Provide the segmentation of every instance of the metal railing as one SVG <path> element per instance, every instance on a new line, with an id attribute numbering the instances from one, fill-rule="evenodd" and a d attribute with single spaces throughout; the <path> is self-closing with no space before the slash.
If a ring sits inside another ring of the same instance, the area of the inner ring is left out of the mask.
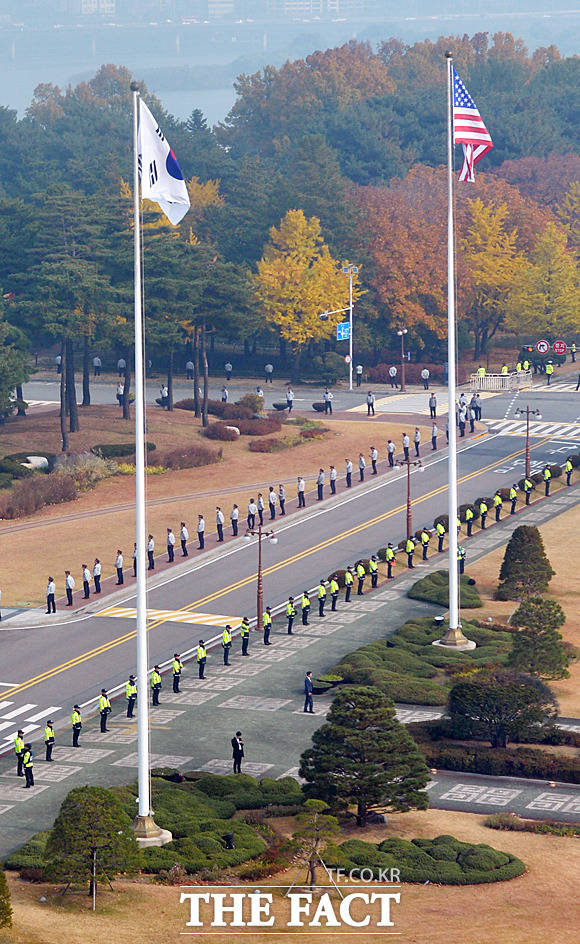
<path id="1" fill-rule="evenodd" d="M 485 373 L 482 377 L 476 373 L 471 374 L 469 380 L 470 387 L 475 390 L 488 391 L 506 391 L 524 388 L 532 385 L 532 370 L 521 371 L 513 371 L 507 374 Z"/>

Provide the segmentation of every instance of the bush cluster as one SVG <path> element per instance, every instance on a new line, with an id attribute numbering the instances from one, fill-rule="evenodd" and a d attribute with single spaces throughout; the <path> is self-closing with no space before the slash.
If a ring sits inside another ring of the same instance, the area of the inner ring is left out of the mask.
<path id="1" fill-rule="evenodd" d="M 70 474 L 72 477 L 78 491 L 88 491 L 95 487 L 99 482 L 117 473 L 117 467 L 114 462 L 92 453 L 84 453 L 82 454 L 69 454 L 57 458 L 55 464 L 58 474 Z"/>
<path id="2" fill-rule="evenodd" d="M 416 582 L 407 593 L 408 598 L 421 600 L 448 607 L 449 597 L 449 574 L 447 570 L 442 570 L 427 575 Z M 464 573 L 460 578 L 460 596 L 462 608 L 477 608 L 483 605 L 480 595 L 474 586 L 469 584 L 469 578 Z"/>
<path id="3" fill-rule="evenodd" d="M 348 840 L 338 846 L 328 846 L 325 855 L 325 862 L 330 867 L 348 869 L 371 869 L 377 879 L 381 869 L 399 868 L 401 880 L 405 882 L 434 882 L 438 884 L 465 885 L 490 883 L 512 879 L 526 871 L 524 863 L 511 854 L 499 851 L 485 844 L 473 844 L 460 841 L 449 835 L 442 835 L 432 839 L 415 839 L 410 841 L 397 838 L 390 838 L 376 844 L 359 840 Z"/>
<path id="4" fill-rule="evenodd" d="M 91 452 L 104 458 L 110 458 L 130 456 L 135 453 L 135 442 L 129 443 L 118 443 L 98 444 L 93 446 Z M 152 442 L 146 442 L 146 449 L 148 452 L 156 450 L 156 444 Z"/>
<path id="5" fill-rule="evenodd" d="M 575 837 L 580 836 L 580 825 L 551 820 L 537 821 L 523 819 L 515 814 L 504 812 L 490 815 L 483 823 L 486 827 L 498 830 L 517 831 L 562 836 L 568 836 Z"/>
<path id="6" fill-rule="evenodd" d="M 189 468 L 197 468 L 220 462 L 223 454 L 221 449 L 215 450 L 200 443 L 194 445 L 173 450 L 158 457 L 158 461 L 164 468 L 173 470 Z"/>
<path id="7" fill-rule="evenodd" d="M 49 475 L 36 474 L 18 481 L 9 493 L 0 497 L 0 518 L 14 519 L 30 515 L 46 505 L 56 504 L 72 501 L 77 498 L 77 486 L 72 475 L 63 473 L 53 473 Z"/>
<path id="8" fill-rule="evenodd" d="M 242 435 L 262 436 L 278 432 L 282 429 L 282 421 L 280 417 L 276 416 L 267 416 L 262 418 L 242 419 L 236 421 L 236 425 Z"/>
<path id="9" fill-rule="evenodd" d="M 220 441 L 229 442 L 237 440 L 239 436 L 236 430 L 221 422 L 209 423 L 203 430 L 203 435 L 210 439 Z"/>
<path id="10" fill-rule="evenodd" d="M 526 748 L 509 749 L 497 748 L 472 743 L 467 747 L 444 741 L 420 741 L 419 746 L 426 759 L 428 766 L 440 769 L 491 775 L 516 777 L 575 783 L 580 783 L 580 758 L 561 754 L 551 754 L 538 749 Z M 413 737 L 417 737 L 417 733 L 413 726 L 409 726 L 409 732 Z"/>
<path id="11" fill-rule="evenodd" d="M 283 439 L 278 439 L 271 437 L 273 438 L 267 438 L 254 440 L 250 440 L 248 450 L 255 453 L 271 453 L 281 451 L 290 445 Z"/>

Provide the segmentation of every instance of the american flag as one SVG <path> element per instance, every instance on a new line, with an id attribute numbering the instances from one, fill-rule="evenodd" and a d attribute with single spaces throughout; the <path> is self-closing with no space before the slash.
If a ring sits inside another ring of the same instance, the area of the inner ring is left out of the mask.
<path id="1" fill-rule="evenodd" d="M 460 181 L 474 182 L 474 166 L 487 152 L 493 148 L 493 143 L 490 135 L 473 100 L 460 79 L 453 66 L 453 143 L 463 145 L 464 159 L 459 176 Z"/>

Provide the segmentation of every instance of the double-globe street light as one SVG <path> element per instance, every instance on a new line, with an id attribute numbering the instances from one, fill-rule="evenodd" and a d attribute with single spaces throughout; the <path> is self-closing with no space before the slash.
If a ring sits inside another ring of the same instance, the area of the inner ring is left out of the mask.
<path id="1" fill-rule="evenodd" d="M 353 391 L 353 276 L 358 275 L 358 266 L 352 264 L 348 264 L 342 267 L 342 272 L 349 277 L 349 305 L 348 307 L 330 311 L 325 311 L 319 315 L 321 320 L 327 320 L 330 315 L 349 312 L 349 390 Z"/>
<path id="2" fill-rule="evenodd" d="M 397 331 L 397 335 L 401 337 L 401 383 L 400 388 L 402 393 L 406 391 L 405 380 L 405 359 L 404 340 L 405 336 L 408 332 L 408 328 L 402 327 Z"/>
<path id="3" fill-rule="evenodd" d="M 262 562 L 262 539 L 267 538 L 270 544 L 275 545 L 279 542 L 273 530 L 266 530 L 261 524 L 257 528 L 252 529 L 248 528 L 243 539 L 249 542 L 253 536 L 258 536 L 258 560 L 257 583 L 257 629 L 261 628 L 261 624 L 263 613 L 263 585 Z"/>
<path id="4" fill-rule="evenodd" d="M 411 538 L 413 533 L 412 518 L 411 480 L 410 478 L 411 468 L 416 467 L 423 471 L 424 468 L 421 459 L 408 459 L 396 460 L 398 466 L 407 468 L 407 510 L 406 515 L 407 535 L 407 539 Z"/>
<path id="5" fill-rule="evenodd" d="M 538 420 L 541 420 L 542 416 L 540 410 L 534 409 L 528 405 L 524 408 L 517 407 L 514 414 L 517 418 L 525 416 L 526 418 L 526 438 L 525 461 L 525 476 L 529 478 L 530 472 L 530 416 L 534 417 Z"/>

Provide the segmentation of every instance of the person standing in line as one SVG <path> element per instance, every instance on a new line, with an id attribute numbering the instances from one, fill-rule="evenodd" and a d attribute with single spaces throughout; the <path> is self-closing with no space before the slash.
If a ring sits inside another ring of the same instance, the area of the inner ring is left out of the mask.
<path id="1" fill-rule="evenodd" d="M 54 729 L 52 720 L 48 719 L 44 731 L 45 753 L 45 758 L 46 762 L 53 762 L 52 753 L 55 741 Z"/>
<path id="2" fill-rule="evenodd" d="M 100 376 L 102 368 L 102 362 L 100 357 L 97 355 L 93 357 L 94 377 Z"/>
<path id="3" fill-rule="evenodd" d="M 126 685 L 126 695 L 127 707 L 126 718 L 133 718 L 134 707 L 137 699 L 137 689 L 136 680 L 134 675 L 130 675 Z"/>
<path id="4" fill-rule="evenodd" d="M 436 395 L 432 393 L 429 398 L 429 402 L 430 418 L 436 419 L 437 407 L 437 400 Z"/>
<path id="5" fill-rule="evenodd" d="M 359 364 L 357 365 L 356 366 L 356 387 L 360 387 L 362 383 L 363 373 L 363 365 Z"/>
<path id="6" fill-rule="evenodd" d="M 277 495 L 273 486 L 269 486 L 268 501 L 269 506 L 270 520 L 275 520 L 276 514 Z"/>
<path id="7" fill-rule="evenodd" d="M 303 477 L 299 475 L 297 484 L 298 506 L 300 508 L 305 508 L 305 481 Z"/>
<path id="8" fill-rule="evenodd" d="M 270 608 L 268 605 L 263 615 L 263 642 L 265 646 L 270 646 L 270 636 L 272 625 L 272 618 Z"/>
<path id="9" fill-rule="evenodd" d="M 447 419 L 445 423 L 445 430 L 447 445 L 449 442 L 449 420 Z"/>
<path id="10" fill-rule="evenodd" d="M 239 508 L 237 504 L 234 503 L 232 510 L 230 513 L 230 518 L 232 529 L 233 538 L 234 536 L 235 538 L 238 534 Z"/>
<path id="11" fill-rule="evenodd" d="M 526 476 L 524 480 L 525 504 L 528 505 L 530 504 L 531 491 L 535 490 L 535 486 L 533 482 Z"/>
<path id="12" fill-rule="evenodd" d="M 549 465 L 546 465 L 543 470 L 543 476 L 545 488 L 545 497 L 549 496 L 550 492 L 550 482 L 552 475 Z"/>
<path id="13" fill-rule="evenodd" d="M 24 750 L 23 763 L 25 778 L 25 788 L 30 788 L 34 786 L 33 765 L 33 755 L 31 743 L 27 743 Z"/>
<path id="14" fill-rule="evenodd" d="M 471 407 L 470 406 L 469 410 L 470 432 L 473 433 L 474 431 L 474 425 L 476 416 L 475 409 Z"/>
<path id="15" fill-rule="evenodd" d="M 463 438 L 465 435 L 465 430 L 467 417 L 467 413 L 465 408 L 459 409 L 458 422 L 460 434 L 460 438 Z"/>
<path id="16" fill-rule="evenodd" d="M 414 566 L 413 561 L 413 557 L 415 549 L 415 544 L 413 538 L 408 538 L 406 542 L 405 550 L 407 554 L 408 560 L 408 568 L 413 570 Z"/>
<path id="17" fill-rule="evenodd" d="M 134 546 L 132 554 L 133 574 L 134 578 L 138 577 L 137 576 L 137 542 L 134 542 Z"/>
<path id="18" fill-rule="evenodd" d="M 366 461 L 362 453 L 359 453 L 359 460 L 358 464 L 359 470 L 360 482 L 364 482 L 364 477 L 366 465 Z"/>
<path id="19" fill-rule="evenodd" d="M 197 532 L 198 542 L 198 550 L 203 550 L 204 548 L 205 541 L 204 537 L 205 533 L 205 522 L 202 514 L 198 514 Z"/>
<path id="20" fill-rule="evenodd" d="M 302 595 L 301 602 L 301 613 L 302 625 L 305 626 L 309 625 L 309 613 L 311 604 L 309 594 L 307 590 L 304 590 Z"/>
<path id="21" fill-rule="evenodd" d="M 99 697 L 98 703 L 98 707 L 100 715 L 100 729 L 101 733 L 105 733 L 108 731 L 107 724 L 107 719 L 110 712 L 111 714 L 111 705 L 108 697 L 107 690 L 103 688 Z"/>
<path id="22" fill-rule="evenodd" d="M 227 624 L 224 629 L 222 635 L 222 640 L 221 644 L 223 649 L 223 662 L 224 666 L 229 666 L 229 654 L 232 644 L 232 640 L 231 625 Z"/>
<path id="23" fill-rule="evenodd" d="M 95 591 L 96 594 L 100 594 L 101 590 L 101 575 L 102 569 L 100 561 L 98 558 L 95 558 L 93 569 L 93 579 Z"/>
<path id="24" fill-rule="evenodd" d="M 426 367 L 421 370 L 421 377 L 425 391 L 429 389 L 429 384 L 430 372 Z"/>
<path id="25" fill-rule="evenodd" d="M 329 391 L 328 386 L 324 392 L 323 396 L 324 406 L 324 414 L 330 413 L 332 415 L 333 409 L 332 411 L 332 406 L 333 394 Z"/>
<path id="26" fill-rule="evenodd" d="M 53 577 L 49 576 L 47 584 L 46 595 L 47 607 L 46 614 L 56 613 L 55 599 L 56 587 Z"/>
<path id="27" fill-rule="evenodd" d="M 424 527 L 421 533 L 422 555 L 422 560 L 427 562 L 428 556 L 428 550 L 430 539 L 430 532 Z"/>
<path id="28" fill-rule="evenodd" d="M 17 777 L 24 777 L 23 763 L 23 759 L 25 746 L 23 738 L 24 734 L 23 730 L 19 729 L 14 741 L 14 750 L 17 760 Z"/>
<path id="29" fill-rule="evenodd" d="M 123 566 L 124 562 L 123 555 L 121 549 L 118 549 L 115 564 L 117 575 L 117 585 L 123 585 L 124 581 L 123 570 Z"/>
<path id="30" fill-rule="evenodd" d="M 517 497 L 517 487 L 515 483 L 510 488 L 509 498 L 511 503 L 510 515 L 514 515 L 516 511 Z"/>
<path id="31" fill-rule="evenodd" d="M 433 422 L 431 433 L 432 450 L 435 451 L 437 450 L 437 442 L 438 430 L 437 425 Z"/>
<path id="32" fill-rule="evenodd" d="M 367 416 L 375 416 L 375 396 L 372 391 L 368 391 L 366 398 L 367 410 Z"/>
<path id="33" fill-rule="evenodd" d="M 482 414 L 482 401 L 481 397 L 478 392 L 475 397 L 475 406 L 476 420 L 481 422 Z"/>
<path id="34" fill-rule="evenodd" d="M 162 686 L 162 679 L 159 666 L 155 664 L 151 678 L 152 700 L 152 706 L 159 706 L 159 696 Z"/>
<path id="35" fill-rule="evenodd" d="M 249 656 L 248 647 L 249 643 L 250 627 L 249 619 L 245 616 L 242 620 L 240 627 L 240 636 L 242 645 L 241 654 L 243 656 Z"/>
<path id="36" fill-rule="evenodd" d="M 285 499 L 286 501 L 285 489 L 283 485 L 279 483 L 278 492 L 278 499 L 280 507 L 280 515 L 285 517 Z"/>
<path id="37" fill-rule="evenodd" d="M 443 546 L 444 538 L 446 531 L 444 524 L 439 520 L 436 525 L 436 532 L 438 540 L 438 552 L 441 553 L 443 552 Z"/>
<path id="38" fill-rule="evenodd" d="M 82 570 L 83 592 L 83 599 L 89 599 L 90 595 L 90 586 L 91 574 L 86 564 L 82 564 Z"/>
<path id="39" fill-rule="evenodd" d="M 346 460 L 345 458 L 346 482 L 346 487 L 349 488 L 352 486 L 352 479 L 353 463 L 348 457 Z"/>
<path id="40" fill-rule="evenodd" d="M 175 536 L 172 528 L 167 528 L 167 544 L 168 562 L 170 563 L 174 562 Z"/>
<path id="41" fill-rule="evenodd" d="M 187 543 L 189 539 L 189 532 L 187 528 L 186 524 L 183 520 L 180 524 L 180 540 L 182 553 L 182 557 L 188 557 Z"/>
<path id="42" fill-rule="evenodd" d="M 62 370 L 62 356 L 58 353 L 55 358 L 55 367 L 57 374 L 61 374 Z"/>
<path id="43" fill-rule="evenodd" d="M 474 512 L 472 508 L 468 506 L 465 513 L 465 519 L 467 527 L 467 536 L 470 537 L 472 536 L 472 530 L 474 518 Z"/>
<path id="44" fill-rule="evenodd" d="M 334 612 L 336 611 L 336 606 L 339 593 L 339 585 L 337 575 L 338 574 L 334 574 L 330 581 L 331 611 Z"/>
<path id="45" fill-rule="evenodd" d="M 241 774 L 241 766 L 244 756 L 244 743 L 242 739 L 242 731 L 237 731 L 231 741 L 233 755 L 233 773 Z"/>
<path id="46" fill-rule="evenodd" d="M 286 394 L 286 401 L 289 415 L 292 411 L 293 407 L 294 396 L 294 392 L 292 388 L 288 387 Z"/>
<path id="47" fill-rule="evenodd" d="M 396 562 L 395 554 L 392 543 L 389 543 L 386 551 L 387 575 L 387 579 L 394 579 L 392 571 L 392 567 Z"/>
<path id="48" fill-rule="evenodd" d="M 192 360 L 188 360 L 185 365 L 186 373 L 186 380 L 194 380 L 194 363 Z"/>
<path id="49" fill-rule="evenodd" d="M 73 576 L 69 570 L 65 570 L 65 585 L 67 600 L 66 606 L 73 606 L 73 593 L 75 586 L 75 582 Z"/>
<path id="50" fill-rule="evenodd" d="M 336 494 L 336 489 L 337 471 L 334 465 L 330 465 L 329 475 L 330 487 L 332 495 Z"/>
<path id="51" fill-rule="evenodd" d="M 349 566 L 346 570 L 344 579 L 345 587 L 345 603 L 349 603 L 351 594 L 352 586 L 354 582 L 353 568 Z"/>
<path id="52" fill-rule="evenodd" d="M 125 371 L 126 367 L 126 362 L 124 358 L 120 357 L 118 360 L 117 364 L 118 376 L 122 377 Z"/>
<path id="53" fill-rule="evenodd" d="M 325 482 L 325 474 L 324 469 L 320 468 L 317 478 L 317 500 L 323 500 L 323 490 Z"/>
<path id="54" fill-rule="evenodd" d="M 205 646 L 204 640 L 200 639 L 198 643 L 196 658 L 198 669 L 198 676 L 201 681 L 205 678 L 205 668 L 207 660 L 207 652 Z"/>
<path id="55" fill-rule="evenodd" d="M 293 634 L 293 625 L 294 619 L 296 615 L 296 609 L 294 603 L 294 598 L 290 596 L 286 605 L 287 629 L 287 634 L 289 635 Z"/>
<path id="56" fill-rule="evenodd" d="M 576 344 L 577 343 L 573 342 L 570 349 L 571 355 L 571 362 L 574 363 L 576 362 Z"/>
<path id="57" fill-rule="evenodd" d="M 172 663 L 173 693 L 180 693 L 180 683 L 183 666 L 179 653 L 175 652 Z"/>
<path id="58" fill-rule="evenodd" d="M 377 463 L 379 456 L 378 451 L 375 446 L 370 446 L 370 456 L 372 468 L 372 475 L 378 475 L 377 468 Z"/>
<path id="59" fill-rule="evenodd" d="M 466 552 L 465 548 L 460 544 L 458 547 L 457 553 L 459 568 L 459 575 L 464 574 L 465 570 L 465 562 Z"/>
<path id="60" fill-rule="evenodd" d="M 304 705 L 304 713 L 313 713 L 313 691 L 312 672 L 308 671 L 305 676 L 304 685 L 305 700 Z"/>
<path id="61" fill-rule="evenodd" d="M 499 523 L 501 515 L 501 511 L 503 503 L 500 491 L 498 489 L 494 496 L 495 519 L 496 523 Z"/>
<path id="62" fill-rule="evenodd" d="M 571 487 L 571 478 L 573 467 L 571 456 L 568 456 L 565 463 L 566 485 Z"/>
<path id="63" fill-rule="evenodd" d="M 229 398 L 229 394 L 228 389 L 227 389 L 224 384 L 221 389 L 221 402 L 223 403 L 227 403 Z"/>
<path id="64" fill-rule="evenodd" d="M 274 368 L 271 363 L 267 363 L 264 368 L 265 376 L 265 383 L 269 383 L 272 384 L 272 377 Z"/>
<path id="65" fill-rule="evenodd" d="M 233 368 L 232 364 L 229 361 L 225 363 L 224 367 L 226 379 L 229 382 L 231 379 Z"/>
<path id="66" fill-rule="evenodd" d="M 416 457 L 420 457 L 420 446 L 421 438 L 420 431 L 418 427 L 416 427 L 414 435 L 414 441 L 415 453 Z"/>
<path id="67" fill-rule="evenodd" d="M 321 579 L 319 585 L 317 594 L 318 598 L 319 613 L 318 614 L 320 618 L 325 616 L 324 610 L 325 608 L 327 594 L 326 585 L 326 581 L 323 579 Z"/>
<path id="68" fill-rule="evenodd" d="M 254 530 L 255 526 L 255 521 L 258 510 L 257 506 L 253 498 L 251 498 L 248 506 L 247 525 L 249 530 Z"/>
<path id="69" fill-rule="evenodd" d="M 220 507 L 216 505 L 216 526 L 218 538 L 217 538 L 219 543 L 223 542 L 224 539 L 223 534 L 223 528 L 225 520 L 225 517 Z"/>
<path id="70" fill-rule="evenodd" d="M 259 491 L 257 498 L 257 508 L 259 520 L 259 524 L 262 525 L 264 524 L 264 520 L 263 516 L 265 508 L 265 505 L 262 493 Z"/>
<path id="71" fill-rule="evenodd" d="M 78 742 L 81 730 L 82 730 L 82 720 L 81 709 L 79 705 L 75 703 L 71 717 L 72 725 L 72 747 L 77 748 L 80 746 Z"/>
<path id="72" fill-rule="evenodd" d="M 398 389 L 397 379 L 396 381 L 397 373 L 397 369 L 394 365 L 389 368 L 389 376 L 391 388 Z"/>
<path id="73" fill-rule="evenodd" d="M 118 382 L 116 386 L 116 398 L 119 406 L 122 406 L 124 394 L 124 385 L 122 382 Z"/>
<path id="74" fill-rule="evenodd" d="M 357 591 L 357 595 L 363 595 L 363 589 L 364 581 L 366 577 L 366 571 L 364 565 L 360 559 L 356 566 L 356 574 L 358 582 Z"/>
<path id="75" fill-rule="evenodd" d="M 149 533 L 148 538 L 147 550 L 148 562 L 148 570 L 154 570 L 155 565 L 154 558 L 154 549 L 155 545 L 153 535 Z"/>
<path id="76" fill-rule="evenodd" d="M 402 443 L 405 461 L 409 461 L 410 438 L 405 431 L 402 438 Z"/>
<path id="77" fill-rule="evenodd" d="M 387 455 L 389 467 L 394 468 L 394 463 L 395 445 L 391 439 L 388 439 L 387 446 Z"/>
<path id="78" fill-rule="evenodd" d="M 479 506 L 480 514 L 480 522 L 481 528 L 483 531 L 486 527 L 486 523 L 488 511 L 488 507 L 486 502 L 482 501 Z"/>
<path id="79" fill-rule="evenodd" d="M 369 572 L 371 576 L 371 588 L 376 590 L 378 581 L 378 559 L 374 554 L 369 561 Z"/>

